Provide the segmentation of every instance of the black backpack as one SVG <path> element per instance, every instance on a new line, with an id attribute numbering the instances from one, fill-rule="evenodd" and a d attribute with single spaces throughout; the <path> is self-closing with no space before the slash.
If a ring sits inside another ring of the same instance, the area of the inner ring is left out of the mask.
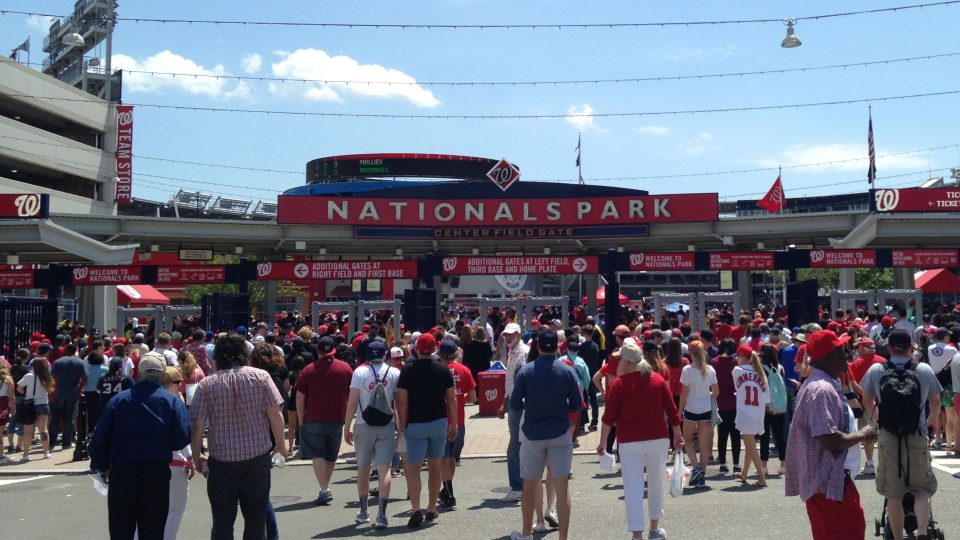
<path id="1" fill-rule="evenodd" d="M 379 379 L 376 367 L 372 362 L 369 366 L 375 378 L 375 386 L 369 404 L 361 412 L 361 416 L 366 423 L 371 426 L 387 426 L 393 419 L 393 411 L 387 396 L 387 392 L 385 388 L 385 381 L 390 369 L 388 366 L 384 379 Z"/>
<path id="2" fill-rule="evenodd" d="M 917 434 L 920 424 L 920 413 L 922 405 L 920 381 L 915 371 L 916 365 L 912 362 L 908 362 L 900 368 L 890 360 L 884 364 L 884 370 L 880 378 L 879 391 L 880 402 L 878 423 L 881 428 L 901 438 Z"/>

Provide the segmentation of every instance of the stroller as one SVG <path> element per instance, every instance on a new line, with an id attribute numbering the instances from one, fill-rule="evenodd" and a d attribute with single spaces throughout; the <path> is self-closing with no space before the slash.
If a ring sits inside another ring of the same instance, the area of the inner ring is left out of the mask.
<path id="1" fill-rule="evenodd" d="M 904 510 L 904 531 L 907 535 L 907 539 L 915 539 L 917 534 L 918 528 L 917 518 L 914 509 L 914 496 L 909 492 L 904 495 L 902 502 Z M 879 537 L 882 536 L 883 540 L 895 540 L 891 530 L 887 514 L 887 501 L 885 500 L 880 518 L 875 520 L 875 536 Z M 944 535 L 942 531 L 935 520 L 931 509 L 929 520 L 927 526 L 927 535 L 930 540 L 944 540 Z"/>

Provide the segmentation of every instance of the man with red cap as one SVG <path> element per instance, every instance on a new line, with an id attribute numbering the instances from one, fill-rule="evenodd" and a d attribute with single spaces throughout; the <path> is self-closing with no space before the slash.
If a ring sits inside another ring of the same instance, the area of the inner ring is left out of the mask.
<path id="1" fill-rule="evenodd" d="M 798 393 L 787 451 L 786 496 L 800 496 L 806 505 L 814 539 L 863 538 L 865 534 L 865 517 L 856 486 L 844 466 L 848 451 L 859 453 L 859 443 L 876 441 L 876 430 L 869 426 L 855 431 L 855 420 L 844 396 L 838 377 L 848 370 L 844 346 L 850 338 L 849 334 L 838 338 L 831 330 L 822 330 L 809 335 L 805 352 L 810 359 L 811 373 Z"/>

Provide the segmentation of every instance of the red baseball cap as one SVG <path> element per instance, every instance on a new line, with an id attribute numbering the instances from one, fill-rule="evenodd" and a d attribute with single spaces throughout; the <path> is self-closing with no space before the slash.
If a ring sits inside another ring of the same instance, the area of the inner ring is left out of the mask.
<path id="1" fill-rule="evenodd" d="M 811 361 L 818 361 L 830 354 L 833 350 L 846 344 L 851 338 L 847 333 L 839 337 L 831 330 L 822 330 L 812 334 L 808 339 L 806 347 L 807 354 L 811 359 Z"/>
<path id="2" fill-rule="evenodd" d="M 876 343 L 871 339 L 867 337 L 862 337 L 855 342 L 855 345 L 859 347 L 874 348 Z"/>
<path id="3" fill-rule="evenodd" d="M 437 350 L 437 341 L 433 334 L 428 333 L 424 333 L 417 338 L 415 346 L 418 353 L 423 354 L 434 354 Z"/>
<path id="4" fill-rule="evenodd" d="M 885 316 L 881 318 L 881 325 L 884 327 L 891 327 L 893 323 L 892 318 L 889 316 Z"/>
<path id="5" fill-rule="evenodd" d="M 754 352 L 752 348 L 748 345 L 744 344 L 739 346 L 737 350 L 737 356 L 749 357 Z"/>

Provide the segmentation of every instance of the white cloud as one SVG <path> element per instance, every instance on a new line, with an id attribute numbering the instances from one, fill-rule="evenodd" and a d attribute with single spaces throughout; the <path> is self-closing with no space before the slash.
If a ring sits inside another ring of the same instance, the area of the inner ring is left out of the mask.
<path id="1" fill-rule="evenodd" d="M 594 110 L 590 104 L 584 103 L 581 107 L 573 106 L 569 107 L 565 118 L 566 122 L 573 126 L 579 131 L 587 131 L 591 130 L 603 133 L 609 131 L 598 126 L 595 121 Z"/>
<path id="2" fill-rule="evenodd" d="M 58 18 L 49 16 L 35 15 L 30 15 L 27 19 L 27 24 L 29 27 L 38 31 L 45 35 L 49 32 L 49 26 Z"/>
<path id="3" fill-rule="evenodd" d="M 707 141 L 712 140 L 713 137 L 711 133 L 706 132 L 702 132 L 698 134 L 698 138 L 701 140 Z"/>
<path id="4" fill-rule="evenodd" d="M 192 77 L 188 75 L 228 75 L 221 63 L 211 68 L 206 68 L 190 59 L 177 55 L 167 49 L 140 61 L 126 55 L 120 54 L 113 56 L 113 67 L 117 69 L 152 72 L 154 73 L 124 73 L 124 84 L 126 89 L 132 92 L 162 92 L 169 89 L 181 90 L 194 94 L 223 99 L 249 99 L 251 95 L 251 87 L 245 82 L 241 81 L 234 84 L 228 79 L 205 76 L 201 77 Z M 174 73 L 179 75 L 161 75 L 157 73 Z"/>
<path id="5" fill-rule="evenodd" d="M 689 139 L 678 145 L 678 151 L 686 155 L 693 156 L 700 156 L 720 149 L 719 147 L 711 143 L 713 135 L 707 132 L 700 132 L 695 138 Z"/>
<path id="6" fill-rule="evenodd" d="M 647 126 L 643 126 L 639 128 L 639 132 L 645 135 L 655 136 L 657 137 L 669 135 L 672 131 L 672 129 L 668 127 L 664 126 L 652 125 Z"/>
<path id="7" fill-rule="evenodd" d="M 242 58 L 241 65 L 244 72 L 251 75 L 256 73 L 262 68 L 262 57 L 256 53 L 251 53 Z"/>
<path id="8" fill-rule="evenodd" d="M 418 107 L 433 108 L 442 104 L 431 91 L 416 83 L 414 78 L 401 71 L 376 64 L 361 64 L 353 58 L 343 55 L 331 56 L 322 50 L 307 48 L 291 52 L 275 51 L 283 59 L 271 66 L 274 77 L 328 81 L 348 81 L 352 82 L 303 83 L 299 82 L 271 83 L 268 87 L 273 94 L 303 97 L 315 101 L 342 102 L 345 96 L 356 96 L 376 99 L 405 100 Z M 394 84 L 364 84 L 367 82 L 381 82 Z"/>
<path id="9" fill-rule="evenodd" d="M 849 171 L 866 170 L 867 156 L 867 148 L 865 143 L 848 144 L 802 145 L 793 145 L 780 152 L 776 158 L 759 160 L 758 165 L 765 167 L 806 165 L 823 164 L 809 167 L 810 170 L 831 171 Z M 887 170 L 922 169 L 929 167 L 930 161 L 921 154 L 910 154 L 887 156 L 882 156 L 878 149 L 877 156 L 877 168 Z"/>

